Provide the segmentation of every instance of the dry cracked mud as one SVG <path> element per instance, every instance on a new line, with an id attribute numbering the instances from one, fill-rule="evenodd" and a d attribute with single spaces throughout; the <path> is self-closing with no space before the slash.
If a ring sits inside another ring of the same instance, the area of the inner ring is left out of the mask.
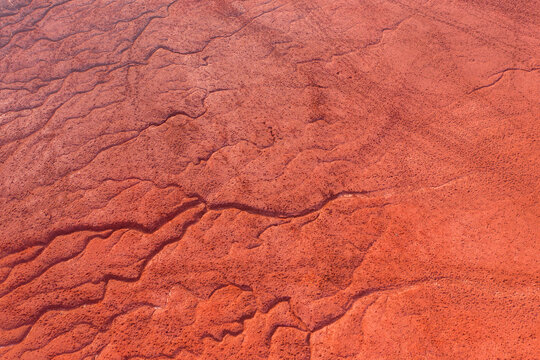
<path id="1" fill-rule="evenodd" d="M 540 3 L 535 0 L 391 0 L 144 0 L 0 0 L 0 358 L 17 360 L 118 359 L 539 359 L 540 238 Z"/>

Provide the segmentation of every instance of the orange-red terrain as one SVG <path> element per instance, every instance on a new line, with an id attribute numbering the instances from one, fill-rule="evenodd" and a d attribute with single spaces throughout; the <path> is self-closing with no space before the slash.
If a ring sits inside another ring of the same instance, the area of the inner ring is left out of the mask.
<path id="1" fill-rule="evenodd" d="M 540 2 L 525 0 L 260 0 L 0 0 L 0 358 L 17 360 L 224 359 L 374 360 L 387 359 L 540 359 L 540 141 Z"/>

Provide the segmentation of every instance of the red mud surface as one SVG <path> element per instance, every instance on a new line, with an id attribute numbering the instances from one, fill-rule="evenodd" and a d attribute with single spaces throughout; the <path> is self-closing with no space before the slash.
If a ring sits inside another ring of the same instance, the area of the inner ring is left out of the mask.
<path id="1" fill-rule="evenodd" d="M 540 5 L 538 1 L 512 0 L 385 1 L 381 0 L 146 0 L 0 0 L 0 358 L 14 360 L 69 359 L 305 359 L 539 359 L 540 258 L 539 254 L 540 220 Z"/>

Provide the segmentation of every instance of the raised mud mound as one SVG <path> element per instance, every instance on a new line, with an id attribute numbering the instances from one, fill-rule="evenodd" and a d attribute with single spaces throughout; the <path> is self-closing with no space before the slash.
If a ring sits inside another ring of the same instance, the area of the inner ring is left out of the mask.
<path id="1" fill-rule="evenodd" d="M 539 359 L 540 257 L 540 144 L 540 3 L 526 0 L 363 1 L 355 0 L 147 0 L 0 0 L 0 358 L 17 360 L 66 359 L 275 359 Z"/>

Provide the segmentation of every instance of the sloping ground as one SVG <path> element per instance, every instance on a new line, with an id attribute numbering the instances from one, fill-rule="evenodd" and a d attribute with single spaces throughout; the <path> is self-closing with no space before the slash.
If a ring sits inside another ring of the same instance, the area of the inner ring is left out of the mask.
<path id="1" fill-rule="evenodd" d="M 147 0 L 0 0 L 0 358 L 5 359 L 475 359 L 539 359 L 540 260 L 540 147 L 540 2 L 520 0 L 371 1 L 345 0 Z"/>

